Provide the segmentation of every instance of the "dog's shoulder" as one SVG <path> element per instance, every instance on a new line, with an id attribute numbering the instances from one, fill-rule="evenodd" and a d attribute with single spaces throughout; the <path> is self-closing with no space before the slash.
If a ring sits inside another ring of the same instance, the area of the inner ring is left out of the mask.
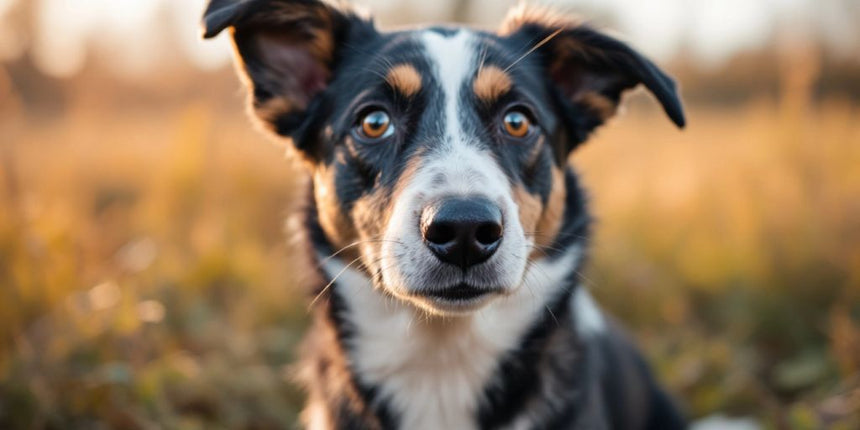
<path id="1" fill-rule="evenodd" d="M 601 315 L 604 324 L 601 331 L 584 339 L 584 349 L 587 350 L 589 372 L 592 376 L 590 383 L 593 387 L 594 398 L 590 399 L 591 403 L 601 403 L 600 410 L 613 411 L 605 415 L 609 428 L 624 429 L 652 429 L 669 430 L 686 428 L 685 421 L 678 407 L 658 385 L 649 366 L 632 339 L 620 326 L 610 318 Z"/>

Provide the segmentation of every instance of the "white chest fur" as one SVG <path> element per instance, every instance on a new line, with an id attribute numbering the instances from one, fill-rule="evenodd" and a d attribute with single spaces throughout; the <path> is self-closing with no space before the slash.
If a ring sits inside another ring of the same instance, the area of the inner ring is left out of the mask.
<path id="1" fill-rule="evenodd" d="M 576 263 L 578 252 L 572 251 L 551 262 L 536 262 L 527 273 L 524 284 L 512 295 L 498 299 L 471 316 L 442 319 L 425 315 L 411 306 L 387 297 L 373 289 L 369 279 L 359 272 L 344 268 L 342 261 L 330 260 L 325 266 L 327 272 L 340 275 L 337 288 L 348 304 L 350 321 L 355 325 L 355 336 L 351 339 L 350 351 L 353 368 L 362 382 L 379 387 L 381 398 L 391 406 L 400 419 L 401 429 L 471 429 L 477 426 L 475 419 L 482 393 L 505 353 L 515 347 L 540 313 L 544 312 L 551 296 L 565 286 L 564 280 Z"/>

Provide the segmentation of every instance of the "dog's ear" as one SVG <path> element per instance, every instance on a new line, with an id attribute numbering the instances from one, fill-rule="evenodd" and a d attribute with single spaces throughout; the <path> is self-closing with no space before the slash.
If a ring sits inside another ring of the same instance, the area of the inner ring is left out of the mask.
<path id="1" fill-rule="evenodd" d="M 344 7 L 318 0 L 211 0 L 203 17 L 203 38 L 210 38 L 231 27 L 240 72 L 251 90 L 253 110 L 264 126 L 281 136 L 292 138 L 296 147 L 312 157 L 316 156 L 312 134 L 314 110 L 319 108 L 316 98 L 327 86 L 334 73 L 344 39 L 359 26 L 361 31 L 375 31 L 371 22 L 360 17 Z"/>
<path id="2" fill-rule="evenodd" d="M 671 120 L 681 129 L 685 124 L 685 118 L 675 82 L 650 61 L 623 43 L 615 39 L 544 8 L 520 5 L 510 11 L 500 30 L 500 34 L 525 44 L 524 49 L 536 49 L 531 55 L 537 54 L 553 86 L 567 124 L 573 127 L 577 143 L 583 142 L 590 132 L 615 114 L 623 92 L 642 84 L 656 97 Z"/>

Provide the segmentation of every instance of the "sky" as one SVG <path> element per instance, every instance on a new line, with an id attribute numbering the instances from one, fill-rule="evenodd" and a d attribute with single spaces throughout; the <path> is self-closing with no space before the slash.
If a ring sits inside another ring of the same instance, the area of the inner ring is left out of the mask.
<path id="1" fill-rule="evenodd" d="M 834 51 L 850 57 L 860 51 L 860 0 L 544 0 L 537 2 L 554 5 L 565 11 L 585 11 L 611 17 L 616 30 L 635 46 L 658 61 L 667 60 L 681 52 L 689 53 L 704 66 L 718 66 L 739 50 L 759 48 L 775 36 L 801 41 L 818 32 Z M 184 54 L 201 69 L 219 68 L 229 62 L 230 50 L 224 34 L 214 42 L 201 42 L 199 35 L 199 18 L 206 0 L 0 0 L 0 24 L 16 1 L 34 1 L 39 12 L 37 31 L 32 39 L 35 63 L 46 73 L 58 77 L 73 76 L 83 68 L 90 49 L 98 49 L 122 61 L 112 62 L 120 73 L 131 75 L 148 73 L 164 59 L 163 43 L 179 44 Z M 388 0 L 362 0 L 354 2 L 374 11 L 381 26 L 394 26 L 418 17 L 429 22 L 444 21 L 453 0 L 420 1 Z M 470 16 L 477 24 L 487 27 L 495 25 L 516 0 L 475 0 Z M 14 43 L 27 43 L 24 39 L 11 34 L 6 25 L 0 25 L 0 60 L 12 58 L 21 51 Z"/>

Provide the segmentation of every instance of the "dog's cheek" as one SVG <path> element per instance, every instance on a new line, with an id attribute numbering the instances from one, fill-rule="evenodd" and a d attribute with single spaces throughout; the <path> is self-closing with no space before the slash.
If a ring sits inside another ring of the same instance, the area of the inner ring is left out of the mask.
<path id="1" fill-rule="evenodd" d="M 380 268 L 382 255 L 383 244 L 393 245 L 390 241 L 385 241 L 386 234 L 392 226 L 395 230 L 399 227 L 390 225 L 399 221 L 392 219 L 396 204 L 409 204 L 413 197 L 406 190 L 412 182 L 422 162 L 421 154 L 417 153 L 412 156 L 401 171 L 391 172 L 397 177 L 396 181 L 383 181 L 387 182 L 395 182 L 393 186 L 376 186 L 366 191 L 353 205 L 351 217 L 355 224 L 358 236 L 364 242 L 361 248 L 365 265 L 372 269 Z M 403 245 L 398 241 L 396 248 Z"/>
<path id="2" fill-rule="evenodd" d="M 342 202 L 336 193 L 335 178 L 335 168 L 322 166 L 314 174 L 314 196 L 318 211 L 318 218 L 321 227 L 336 249 L 340 249 L 354 242 L 357 238 L 357 233 L 353 223 L 349 218 Z M 349 250 L 346 250 L 347 256 L 349 256 Z"/>
<path id="3" fill-rule="evenodd" d="M 560 230 L 563 219 L 566 196 L 566 185 L 564 173 L 560 168 L 554 166 L 552 169 L 552 187 L 545 207 L 537 223 L 537 231 L 542 233 L 536 239 L 536 244 L 541 247 L 545 247 L 551 245 L 555 240 Z"/>
<path id="4" fill-rule="evenodd" d="M 554 242 L 560 230 L 563 217 L 566 190 L 563 172 L 558 167 L 552 167 L 552 184 L 545 206 L 540 196 L 530 193 L 521 185 L 516 186 L 513 194 L 514 200 L 517 205 L 521 224 L 527 236 L 534 237 L 536 248 L 530 257 L 531 260 L 542 254 L 541 250 Z"/>
<path id="5" fill-rule="evenodd" d="M 371 268 L 377 264 L 380 256 L 380 251 L 385 230 L 391 210 L 387 203 L 386 193 L 377 190 L 377 192 L 366 195 L 356 201 L 353 207 L 352 214 L 352 218 L 355 223 L 358 236 L 363 242 L 361 247 L 361 253 L 366 265 Z"/>
<path id="6" fill-rule="evenodd" d="M 513 194 L 513 198 L 518 208 L 519 221 L 522 226 L 523 230 L 527 236 L 535 235 L 539 236 L 543 233 L 536 230 L 543 211 L 543 205 L 539 196 L 530 193 L 521 185 L 517 185 L 514 189 Z"/>

